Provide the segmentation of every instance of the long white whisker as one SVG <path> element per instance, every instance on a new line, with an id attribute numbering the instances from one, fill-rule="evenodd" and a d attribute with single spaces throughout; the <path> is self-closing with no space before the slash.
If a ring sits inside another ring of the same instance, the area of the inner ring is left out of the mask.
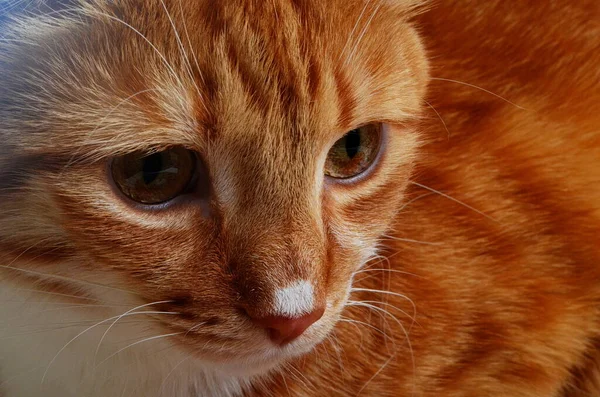
<path id="1" fill-rule="evenodd" d="M 0 9 L 0 14 L 3 13 L 7 13 L 12 9 L 20 5 L 18 4 L 25 2 L 21 0 L 15 0 L 13 1 L 8 1 L 8 4 Z M 27 7 L 35 1 L 33 0 L 29 0 L 25 6 L 25 8 Z"/>
<path id="2" fill-rule="evenodd" d="M 7 265 L 5 265 L 6 267 L 11 268 L 14 263 L 18 261 L 19 257 L 20 258 L 32 249 L 39 245 L 44 243 L 50 240 L 50 238 L 46 238 L 48 239 L 42 239 L 33 244 L 24 250 L 19 254 Z M 33 259 L 35 259 L 44 255 L 40 255 Z M 53 251 L 48 252 L 49 253 Z"/>
<path id="3" fill-rule="evenodd" d="M 444 193 L 424 185 L 413 181 L 410 181 L 411 184 L 415 185 L 432 192 L 438 194 L 467 208 L 483 216 L 488 219 L 499 223 L 499 221 L 477 209 L 463 202 Z"/>
<path id="4" fill-rule="evenodd" d="M 352 51 L 346 60 L 345 64 L 347 65 L 351 60 L 354 56 L 359 47 L 360 44 L 366 32 L 370 26 L 372 21 L 378 12 L 382 5 L 382 3 L 379 3 L 371 15 L 369 19 L 366 23 L 361 33 L 356 42 Z"/>
<path id="5" fill-rule="evenodd" d="M 127 293 L 137 295 L 136 292 L 114 287 L 88 281 L 80 280 L 64 276 L 50 274 L 9 266 L 4 265 L 0 265 L 0 269 L 4 269 L 21 272 L 27 274 L 33 275 L 44 278 L 54 278 L 54 279 L 66 281 L 78 284 L 88 285 Z"/>
<path id="6" fill-rule="evenodd" d="M 186 36 L 190 51 L 194 60 L 196 68 L 200 78 L 201 79 L 203 84 L 206 84 L 203 74 L 199 65 L 199 63 L 195 52 L 193 49 L 189 35 L 187 27 L 186 20 L 184 16 L 181 0 L 177 1 L 179 2 L 180 13 L 182 16 L 182 20 L 184 27 L 184 32 Z M 206 111 L 206 103 L 202 102 L 205 107 Z"/>
<path id="7" fill-rule="evenodd" d="M 120 317 L 121 316 L 115 316 L 101 321 L 87 328 L 79 333 L 65 344 L 56 354 L 49 363 L 42 377 L 41 383 L 43 384 L 51 365 L 55 362 L 58 357 L 67 347 L 84 334 L 102 324 Z M 149 315 L 150 314 L 180 314 L 175 312 L 157 312 L 146 311 L 142 312 L 137 312 L 129 313 L 128 316 L 143 314 Z"/>
<path id="8" fill-rule="evenodd" d="M 0 338 L 0 340 L 5 340 L 18 338 L 22 338 L 23 336 L 34 335 L 56 331 L 60 331 L 77 327 L 86 326 L 91 323 L 98 321 L 96 320 L 89 320 L 87 321 L 71 322 L 47 324 L 43 324 L 47 327 L 43 329 L 39 328 L 31 331 L 25 332 L 21 331 L 17 334 L 4 336 Z M 147 321 L 139 321 L 131 320 L 129 321 L 121 321 L 120 324 L 132 324 L 147 323 Z M 40 324 L 29 324 L 18 327 L 21 330 L 27 327 L 38 327 Z M 54 326 L 50 327 L 52 325 L 62 325 L 58 327 Z M 156 313 L 149 313 L 152 314 L 158 314 Z"/>
<path id="9" fill-rule="evenodd" d="M 436 242 L 429 242 L 411 239 L 406 238 L 402 238 L 384 234 L 381 236 L 385 238 L 385 239 L 397 241 L 412 243 L 427 245 L 438 246 L 443 244 L 444 243 Z"/>
<path id="10" fill-rule="evenodd" d="M 79 308 L 109 308 L 118 307 L 120 306 L 112 305 L 88 304 L 81 304 L 79 305 L 62 305 L 59 307 L 55 307 L 48 309 L 41 310 L 33 312 L 22 313 L 17 316 L 2 320 L 3 323 L 9 323 L 13 321 L 24 317 L 37 316 L 47 313 L 60 311 Z M 41 303 L 48 303 L 46 302 L 38 302 Z M 120 305 L 121 307 L 126 305 Z"/>
<path id="11" fill-rule="evenodd" d="M 97 356 L 100 349 L 101 345 L 104 340 L 106 336 L 116 323 L 122 318 L 126 316 L 130 313 L 143 308 L 160 304 L 170 303 L 173 301 L 168 300 L 164 301 L 160 301 L 146 304 L 135 307 L 127 311 L 121 315 L 117 317 L 114 321 L 106 330 L 102 336 L 99 342 L 95 351 L 94 358 L 94 363 L 96 362 Z"/>
<path id="12" fill-rule="evenodd" d="M 408 333 L 400 321 L 393 315 L 387 311 L 377 306 L 366 303 L 357 302 L 354 305 L 367 307 L 378 312 L 386 315 L 390 317 L 398 324 L 405 336 L 407 344 L 409 348 L 410 355 L 413 368 L 413 378 L 416 376 L 416 366 L 414 358 L 414 354 Z M 358 396 L 376 376 L 379 375 L 397 353 L 396 351 L 393 356 L 388 359 L 382 366 L 363 386 L 357 394 Z M 413 393 L 414 395 L 414 388 L 416 384 L 413 379 Z"/>
<path id="13" fill-rule="evenodd" d="M 188 329 L 188 330 L 185 334 L 185 338 L 191 332 L 195 331 L 197 329 L 206 324 L 206 322 L 201 322 L 197 324 Z"/>
<path id="14" fill-rule="evenodd" d="M 432 76 L 431 80 L 434 80 L 450 82 L 466 86 L 480 90 L 500 99 L 505 102 L 514 106 L 519 109 L 527 111 L 529 110 L 525 108 L 521 106 L 520 106 L 513 102 L 493 92 L 478 86 L 464 82 L 450 79 L 433 77 Z"/>
<path id="15" fill-rule="evenodd" d="M 412 317 L 410 314 L 394 305 L 386 301 L 364 300 L 359 301 L 355 301 L 349 300 L 348 303 L 350 307 L 353 303 L 360 303 L 377 304 L 381 304 L 392 308 L 397 310 L 403 314 L 410 319 L 414 323 L 416 323 L 416 317 L 413 315 Z"/>
<path id="16" fill-rule="evenodd" d="M 367 267 L 367 268 L 354 272 L 354 274 L 366 273 L 369 272 L 382 271 L 386 272 L 395 273 L 406 275 L 414 276 L 419 278 L 423 278 L 422 276 L 412 273 L 409 272 L 392 269 L 384 268 L 371 268 Z"/>
<path id="17" fill-rule="evenodd" d="M 176 369 L 184 363 L 192 358 L 192 356 L 188 356 L 177 363 L 169 372 L 165 377 L 161 383 L 159 390 L 160 394 L 162 394 L 164 390 L 163 390 L 167 383 L 167 381 L 172 374 L 176 371 Z"/>
<path id="18" fill-rule="evenodd" d="M 145 93 L 157 91 L 162 91 L 157 88 L 151 88 L 139 91 L 123 99 L 114 106 L 106 115 L 97 123 L 95 128 L 86 134 L 86 138 L 90 138 L 100 129 L 105 127 L 101 127 L 105 120 L 116 111 L 120 107 L 134 98 Z M 63 168 L 60 175 L 62 175 L 66 169 L 72 165 L 75 158 L 80 152 L 80 148 L 79 150 L 75 151 L 67 163 Z"/>
<path id="19" fill-rule="evenodd" d="M 368 384 L 380 374 L 395 357 L 397 353 L 396 351 L 395 353 L 391 355 L 375 373 L 369 379 L 362 387 L 357 393 L 356 395 L 359 396 L 362 391 L 366 388 Z"/>
<path id="20" fill-rule="evenodd" d="M 164 2 L 164 0 L 160 0 L 163 8 L 169 20 L 177 41 L 178 45 L 183 56 L 185 61 L 186 66 L 186 70 L 190 78 L 194 85 L 200 100 L 206 110 L 207 108 L 200 90 L 195 80 L 191 70 L 191 64 L 186 51 L 179 34 L 177 30 L 174 22 Z M 192 51 L 191 44 L 190 46 L 190 51 Z M 183 12 L 182 14 L 181 14 L 183 19 Z M 189 41 L 189 35 L 188 37 L 188 43 Z"/>
<path id="21" fill-rule="evenodd" d="M 351 288 L 351 292 L 367 292 L 376 293 L 387 294 L 405 299 L 406 300 L 411 303 L 414 310 L 416 311 L 416 306 L 412 300 L 407 296 L 402 294 L 390 291 L 372 289 L 364 288 L 353 288 L 355 287 Z"/>
<path id="22" fill-rule="evenodd" d="M 171 74 L 177 81 L 180 85 L 180 87 L 185 87 L 182 81 L 171 65 L 169 63 L 166 58 L 150 40 L 143 34 L 137 29 L 128 23 L 117 17 L 101 12 L 97 10 L 94 10 L 97 15 L 103 16 L 107 18 L 115 21 L 122 24 L 132 30 L 136 34 L 143 39 L 146 43 L 150 45 L 151 47 L 161 59 Z"/>
<path id="23" fill-rule="evenodd" d="M 183 334 L 183 332 L 179 332 L 175 333 L 172 333 L 146 338 L 130 344 L 120 349 L 116 352 L 112 354 L 94 367 L 97 368 L 110 359 L 115 356 L 127 349 L 142 343 L 163 338 L 179 335 Z"/>
<path id="24" fill-rule="evenodd" d="M 62 293 L 52 292 L 40 290 L 24 288 L 11 288 L 11 289 L 19 291 L 23 291 L 43 294 L 62 297 L 75 298 L 79 300 L 84 300 L 96 302 L 100 302 L 100 300 L 93 298 L 87 297 L 68 294 Z"/>
<path id="25" fill-rule="evenodd" d="M 425 102 L 435 113 L 441 122 L 442 122 L 443 126 L 447 133 L 447 137 L 449 141 L 450 138 L 450 134 L 451 135 L 449 130 L 444 119 L 442 118 L 440 114 L 429 102 L 425 100 Z"/>
<path id="26" fill-rule="evenodd" d="M 352 40 L 355 32 L 357 28 L 371 1 L 372 0 L 366 0 L 363 8 L 352 29 L 338 58 L 338 64 L 341 59 L 345 53 L 348 46 Z"/>
<path id="27" fill-rule="evenodd" d="M 347 372 L 343 363 L 344 360 L 342 358 L 341 351 L 340 353 L 341 348 L 334 334 L 329 334 L 326 339 L 332 347 L 336 354 L 337 358 L 338 365 L 340 369 L 340 373 L 342 374 L 347 373 Z"/>
<path id="28" fill-rule="evenodd" d="M 343 322 L 345 322 L 355 324 L 360 324 L 372 329 L 388 338 L 387 334 L 384 331 L 377 327 L 373 325 L 366 322 L 361 321 L 354 319 L 346 318 L 342 318 L 338 321 Z"/>
<path id="29" fill-rule="evenodd" d="M 430 191 L 429 193 L 424 194 L 412 199 L 405 203 L 399 208 L 397 212 L 399 213 L 403 210 L 408 206 L 414 202 L 426 197 L 433 195 L 435 193 Z"/>

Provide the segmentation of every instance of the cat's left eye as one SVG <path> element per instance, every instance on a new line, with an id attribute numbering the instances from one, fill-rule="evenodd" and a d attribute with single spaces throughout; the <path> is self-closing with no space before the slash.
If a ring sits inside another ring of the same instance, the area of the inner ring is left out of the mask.
<path id="1" fill-rule="evenodd" d="M 364 172 L 369 168 L 376 158 L 380 148 L 382 128 L 381 124 L 369 124 L 352 130 L 347 133 L 332 146 L 328 153 L 325 165 L 325 174 L 331 177 L 339 179 L 347 179 L 358 175 Z"/>
<path id="2" fill-rule="evenodd" d="M 150 154 L 134 153 L 114 158 L 111 165 L 113 180 L 121 192 L 127 197 L 136 202 L 149 205 L 164 203 L 184 193 L 190 186 L 195 173 L 197 159 L 194 153 L 182 147 L 175 147 L 166 150 Z"/>

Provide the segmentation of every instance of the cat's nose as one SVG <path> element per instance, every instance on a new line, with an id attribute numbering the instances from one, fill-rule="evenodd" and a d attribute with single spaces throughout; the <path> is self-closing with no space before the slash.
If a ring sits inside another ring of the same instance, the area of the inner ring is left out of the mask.
<path id="1" fill-rule="evenodd" d="M 266 329 L 270 338 L 274 343 L 282 346 L 291 342 L 300 336 L 309 327 L 321 318 L 324 312 L 324 308 L 319 308 L 309 313 L 298 317 L 270 316 L 259 318 L 252 318 L 252 321 L 256 324 Z"/>

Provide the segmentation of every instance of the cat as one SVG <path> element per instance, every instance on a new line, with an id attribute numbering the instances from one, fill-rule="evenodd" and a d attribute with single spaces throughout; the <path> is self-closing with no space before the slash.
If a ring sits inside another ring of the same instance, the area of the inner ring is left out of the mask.
<path id="1" fill-rule="evenodd" d="M 11 0 L 1 3 L 0 74 L 0 397 L 209 396 L 478 396 L 573 397 L 600 395 L 600 115 L 600 3 L 590 0 L 537 3 L 508 1 L 320 0 Z"/>

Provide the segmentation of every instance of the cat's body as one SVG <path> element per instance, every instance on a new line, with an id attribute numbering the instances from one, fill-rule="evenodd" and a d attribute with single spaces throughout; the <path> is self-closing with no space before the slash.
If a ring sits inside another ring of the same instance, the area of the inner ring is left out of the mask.
<path id="1" fill-rule="evenodd" d="M 143 2 L 131 1 L 103 7 L 98 0 L 82 14 L 73 2 L 49 1 L 54 20 L 33 17 L 0 41 L 0 135 L 4 143 L 0 155 L 0 397 L 199 396 L 499 396 L 556 397 L 600 395 L 600 123 L 596 108 L 600 100 L 600 5 L 593 1 L 558 1 L 540 5 L 501 1 L 445 2 L 414 12 L 415 2 L 307 1 Z M 110 157 L 179 144 L 200 153 L 209 172 L 209 191 L 161 209 L 138 206 L 121 199 L 104 165 Z M 349 129 L 384 121 L 384 150 L 363 177 L 347 182 L 322 177 L 328 148 Z M 323 317 L 287 346 L 274 346 L 255 320 L 278 313 L 296 317 L 323 309 Z"/>

